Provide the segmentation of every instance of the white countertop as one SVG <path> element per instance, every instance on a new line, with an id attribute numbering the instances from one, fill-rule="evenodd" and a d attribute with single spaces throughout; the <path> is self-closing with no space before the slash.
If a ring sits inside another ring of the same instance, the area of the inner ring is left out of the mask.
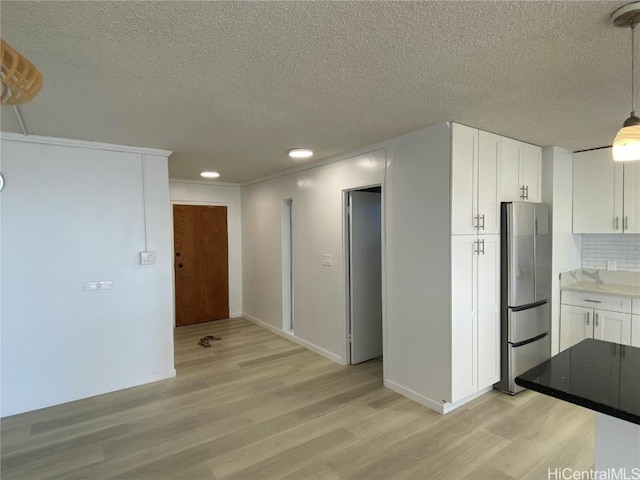
<path id="1" fill-rule="evenodd" d="M 623 285 L 606 283 L 582 282 L 578 282 L 569 285 L 561 286 L 559 290 L 567 291 L 571 291 L 595 293 L 617 296 L 628 297 L 636 299 L 640 299 L 640 285 L 635 286 L 629 285 Z"/>

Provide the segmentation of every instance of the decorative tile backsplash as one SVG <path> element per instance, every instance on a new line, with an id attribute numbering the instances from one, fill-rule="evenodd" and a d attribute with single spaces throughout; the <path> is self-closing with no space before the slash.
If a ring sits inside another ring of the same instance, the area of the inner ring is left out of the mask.
<path id="1" fill-rule="evenodd" d="M 582 269 L 592 269 L 607 270 L 607 261 L 611 260 L 616 261 L 617 270 L 622 271 L 640 272 L 640 234 L 582 234 Z"/>

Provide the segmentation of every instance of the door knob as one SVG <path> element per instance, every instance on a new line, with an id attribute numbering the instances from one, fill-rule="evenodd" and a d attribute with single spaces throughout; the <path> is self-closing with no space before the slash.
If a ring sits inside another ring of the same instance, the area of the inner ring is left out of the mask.
<path id="1" fill-rule="evenodd" d="M 178 266 L 179 268 L 183 268 L 183 263 L 179 263 Z"/>
<path id="2" fill-rule="evenodd" d="M 182 254 L 180 252 L 176 252 L 175 256 L 176 254 L 176 257 L 178 257 Z"/>

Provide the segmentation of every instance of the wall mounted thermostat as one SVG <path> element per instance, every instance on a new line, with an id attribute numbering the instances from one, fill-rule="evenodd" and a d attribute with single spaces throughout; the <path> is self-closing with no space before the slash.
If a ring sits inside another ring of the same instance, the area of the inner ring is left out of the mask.
<path id="1" fill-rule="evenodd" d="M 156 262 L 156 252 L 154 251 L 146 251 L 140 253 L 140 264 L 143 265 L 148 265 L 155 264 Z"/>

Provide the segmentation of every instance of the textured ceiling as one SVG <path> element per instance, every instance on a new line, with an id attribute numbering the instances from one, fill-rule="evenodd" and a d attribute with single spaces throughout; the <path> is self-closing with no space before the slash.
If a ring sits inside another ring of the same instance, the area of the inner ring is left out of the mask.
<path id="1" fill-rule="evenodd" d="M 26 125 L 33 134 L 171 149 L 170 174 L 172 178 L 196 179 L 203 168 L 219 170 L 223 182 L 243 182 L 298 165 L 285 155 L 288 147 L 310 146 L 321 159 L 449 119 L 540 145 L 557 145 L 576 150 L 608 145 L 630 110 L 630 33 L 610 26 L 609 14 L 626 1 L 508 2 L 464 2 L 442 1 L 420 2 L 30 2 L 0 2 L 2 36 L 42 70 L 46 84 L 38 97 L 21 108 Z M 2 131 L 20 131 L 11 109 L 2 107 Z"/>

